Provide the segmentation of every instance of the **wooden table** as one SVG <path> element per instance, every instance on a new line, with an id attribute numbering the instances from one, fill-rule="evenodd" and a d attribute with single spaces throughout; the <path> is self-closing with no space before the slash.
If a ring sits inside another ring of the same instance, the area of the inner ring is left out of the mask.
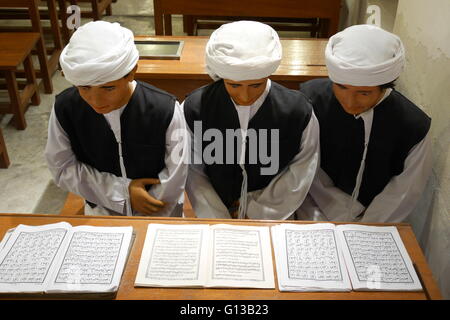
<path id="1" fill-rule="evenodd" d="M 63 44 L 61 36 L 59 15 L 56 6 L 56 0 L 41 0 L 0 0 L 0 6 L 2 9 L 0 13 L 0 19 L 26 19 L 31 21 L 31 27 L 17 26 L 1 26 L 0 30 L 9 32 L 16 31 L 22 32 L 31 31 L 41 34 L 37 44 L 37 52 L 40 64 L 40 69 L 36 71 L 37 77 L 42 79 L 45 89 L 45 93 L 49 94 L 53 92 L 52 76 L 58 68 L 60 54 L 63 48 Z M 44 30 L 41 19 L 50 19 L 50 26 L 54 47 L 48 47 L 44 40 Z M 43 12 L 45 16 L 41 16 L 41 11 L 38 6 L 47 4 L 47 10 Z M 22 71 L 17 74 L 23 77 L 26 73 Z M 63 27 L 67 21 L 61 21 Z"/>
<path id="2" fill-rule="evenodd" d="M 72 216 L 13 214 L 0 214 L 0 237 L 1 239 L 7 230 L 20 224 L 33 225 L 41 225 L 65 221 L 74 226 L 79 225 L 108 226 L 133 226 L 136 237 L 121 282 L 116 298 L 120 300 L 130 299 L 147 300 L 193 300 L 197 299 L 210 300 L 240 300 L 244 299 L 253 300 L 273 300 L 324 299 L 402 299 L 442 299 L 440 292 L 409 224 L 395 224 L 398 230 L 412 261 L 415 265 L 426 292 L 348 292 L 341 293 L 331 292 L 309 292 L 305 293 L 297 292 L 279 292 L 275 275 L 276 289 L 240 289 L 184 288 L 135 288 L 134 283 L 145 238 L 148 224 L 153 223 L 184 224 L 213 224 L 222 223 L 240 225 L 270 226 L 281 223 L 309 223 L 311 222 L 289 221 L 231 220 L 211 219 L 163 218 L 129 217 L 112 217 Z M 386 224 L 372 224 L 376 225 L 388 225 Z"/>
<path id="3" fill-rule="evenodd" d="M 270 0 L 216 0 L 212 1 L 204 0 L 154 0 L 154 9 L 155 35 L 172 35 L 171 18 L 171 14 L 179 14 L 191 16 L 238 17 L 260 17 L 283 18 L 317 18 L 326 20 L 328 25 L 324 26 L 325 32 L 323 36 L 328 38 L 338 31 L 339 19 L 341 0 L 280 0 L 276 1 Z"/>
<path id="4" fill-rule="evenodd" d="M 0 72 L 4 74 L 10 102 L 8 103 L 0 103 L 0 113 L 12 113 L 14 122 L 17 129 L 24 130 L 27 126 L 25 118 L 25 113 L 28 108 L 30 101 L 32 105 L 39 105 L 40 101 L 39 90 L 36 79 L 35 71 L 31 57 L 31 53 L 36 44 L 39 40 L 41 35 L 38 33 L 29 32 L 19 33 L 18 32 L 8 33 L 0 32 L 0 42 L 2 45 L 0 48 Z M 18 68 L 22 63 L 24 67 L 26 82 L 20 83 L 22 91 L 19 91 L 19 85 L 16 75 Z"/>
<path id="5" fill-rule="evenodd" d="M 180 37 L 162 36 L 154 37 L 136 36 L 135 40 L 184 40 L 184 46 L 180 60 L 139 60 L 136 79 L 147 82 L 159 88 L 169 92 L 177 96 L 180 102 L 183 101 L 186 95 L 195 89 L 213 81 L 206 72 L 205 67 L 205 47 L 209 37 L 191 37 L 185 36 Z M 327 77 L 328 73 L 325 64 L 324 54 L 327 40 L 323 39 L 282 39 L 281 42 L 283 49 L 283 56 L 281 64 L 277 70 L 270 78 L 275 81 L 289 88 L 298 89 L 300 83 L 314 78 Z"/>

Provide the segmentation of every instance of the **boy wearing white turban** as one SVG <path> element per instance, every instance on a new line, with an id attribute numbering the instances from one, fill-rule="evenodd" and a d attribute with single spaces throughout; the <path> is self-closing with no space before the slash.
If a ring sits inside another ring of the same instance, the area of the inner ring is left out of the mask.
<path id="1" fill-rule="evenodd" d="M 299 87 L 311 100 L 320 125 L 321 163 L 316 177 L 311 187 L 310 193 L 298 213 L 299 218 L 318 220 L 376 222 L 402 222 L 414 208 L 425 186 L 431 170 L 431 159 L 429 131 L 431 120 L 425 113 L 394 89 L 394 82 L 399 76 L 404 65 L 405 51 L 401 40 L 395 35 L 373 25 L 357 25 L 348 28 L 330 38 L 325 53 L 329 79 L 319 79 L 306 82 Z"/>
<path id="2" fill-rule="evenodd" d="M 57 185 L 86 199 L 85 215 L 140 215 L 181 216 L 184 187 L 187 174 L 187 159 L 189 148 L 188 136 L 179 135 L 186 131 L 182 111 L 175 97 L 146 83 L 134 80 L 139 57 L 132 32 L 116 23 L 98 21 L 85 24 L 75 32 L 60 56 L 60 62 L 65 78 L 74 85 L 57 95 L 49 120 L 48 139 L 45 155 L 50 170 Z M 175 151 L 181 153 L 179 157 L 170 156 Z M 172 136 L 175 131 L 179 137 Z"/>
<path id="3" fill-rule="evenodd" d="M 311 106 L 303 95 L 297 91 L 288 89 L 267 78 L 278 69 L 282 56 L 281 44 L 276 32 L 269 26 L 258 22 L 240 21 L 223 25 L 212 34 L 206 46 L 206 69 L 215 82 L 191 92 L 183 103 L 185 118 L 192 137 L 193 160 L 190 164 L 186 190 L 197 217 L 220 218 L 289 219 L 304 200 L 318 165 L 318 123 Z M 270 165 L 261 156 L 261 149 L 271 154 Z M 211 144 L 215 144 L 214 152 L 210 152 Z M 212 135 L 216 139 L 209 145 Z"/>

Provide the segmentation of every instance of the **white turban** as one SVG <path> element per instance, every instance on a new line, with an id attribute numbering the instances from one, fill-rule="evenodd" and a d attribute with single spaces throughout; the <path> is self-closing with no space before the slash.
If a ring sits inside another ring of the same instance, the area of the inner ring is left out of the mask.
<path id="1" fill-rule="evenodd" d="M 206 69 L 209 75 L 215 80 L 222 78 L 237 81 L 241 81 L 259 79 L 267 77 L 274 73 L 280 64 L 282 56 L 282 47 L 278 36 L 275 30 L 266 24 L 252 21 L 239 21 L 222 25 L 222 26 L 213 32 L 206 46 Z"/>
<path id="2" fill-rule="evenodd" d="M 357 86 L 376 86 L 388 83 L 398 78 L 404 66 L 405 52 L 402 42 L 399 37 L 376 26 L 372 25 L 354 25 L 336 34 L 329 39 L 325 52 L 326 63 L 328 70 L 329 78 L 336 83 Z"/>
<path id="3" fill-rule="evenodd" d="M 60 56 L 60 63 L 65 77 L 68 81 L 77 86 L 82 85 L 91 86 L 95 86 L 120 79 L 129 73 L 136 65 L 139 58 L 139 54 L 134 42 L 133 32 L 126 28 L 121 27 L 119 23 L 111 23 L 103 21 L 95 21 L 86 24 L 77 29 L 72 36 L 69 43 L 63 50 Z"/>

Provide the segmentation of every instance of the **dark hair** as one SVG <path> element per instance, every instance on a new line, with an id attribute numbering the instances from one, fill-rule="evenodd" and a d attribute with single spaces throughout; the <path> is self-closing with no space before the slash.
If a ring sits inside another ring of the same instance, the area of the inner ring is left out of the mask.
<path id="1" fill-rule="evenodd" d="M 124 76 L 123 77 L 123 78 L 127 78 L 132 72 L 134 69 L 135 68 L 137 67 L 137 63 L 134 68 L 128 73 Z"/>
<path id="2" fill-rule="evenodd" d="M 394 80 L 390 82 L 385 84 L 379 85 L 380 89 L 384 89 L 391 88 L 393 89 L 395 86 L 395 81 L 397 80 Z"/>

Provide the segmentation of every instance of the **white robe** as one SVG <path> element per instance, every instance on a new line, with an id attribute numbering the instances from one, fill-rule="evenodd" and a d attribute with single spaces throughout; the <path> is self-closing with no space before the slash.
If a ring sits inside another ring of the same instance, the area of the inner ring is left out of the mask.
<path id="1" fill-rule="evenodd" d="M 311 118 L 303 132 L 299 151 L 287 166 L 277 175 L 273 178 L 269 185 L 262 189 L 247 193 L 246 216 L 251 219 L 265 219 L 282 220 L 290 218 L 306 197 L 319 163 L 319 123 L 313 112 Z M 197 217 L 206 218 L 231 218 L 230 214 L 211 184 L 208 177 L 204 172 L 204 164 L 190 164 L 186 186 L 186 190 L 193 208 Z M 269 79 L 264 92 L 251 106 L 238 106 L 233 102 L 238 113 L 241 128 L 245 134 L 249 122 L 261 106 L 269 93 L 271 83 Z M 201 143 L 192 143 L 191 151 L 198 159 L 202 159 Z M 189 127 L 186 126 L 190 133 L 192 142 L 194 142 L 194 136 Z M 240 154 L 245 156 L 245 150 Z"/>
<path id="2" fill-rule="evenodd" d="M 368 223 L 373 222 L 390 222 L 394 223 L 403 221 L 414 209 L 424 189 L 431 171 L 432 166 L 430 132 L 416 145 L 410 151 L 404 163 L 404 169 L 402 173 L 392 178 L 382 191 L 372 201 L 368 207 L 364 207 L 357 199 L 364 170 L 364 163 L 365 153 L 369 145 L 373 118 L 373 109 L 377 106 L 357 116 L 363 118 L 365 131 L 365 151 L 361 162 L 353 195 L 349 195 L 335 186 L 330 177 L 320 167 L 311 186 L 310 192 L 302 205 L 296 213 L 298 220 L 364 222 Z M 393 90 L 388 89 L 377 105 L 383 101 Z"/>
<path id="3" fill-rule="evenodd" d="M 71 147 L 69 138 L 57 119 L 53 108 L 49 120 L 48 139 L 45 151 L 45 156 L 50 171 L 56 184 L 63 189 L 79 195 L 98 206 L 91 208 L 87 203 L 85 207 L 85 214 L 90 215 L 143 215 L 131 209 L 128 187 L 131 179 L 127 178 L 122 158 L 120 156 L 122 177 L 106 172 L 102 172 L 88 165 L 77 160 Z M 181 216 L 184 196 L 184 188 L 187 175 L 190 142 L 189 137 L 186 133 L 186 126 L 182 111 L 178 102 L 175 102 L 174 114 L 166 132 L 165 168 L 158 174 L 161 184 L 154 185 L 149 189 L 149 194 L 158 199 L 165 202 L 166 206 L 154 215 L 159 216 Z M 109 113 L 104 115 L 109 124 L 118 142 L 121 136 L 120 116 L 126 105 Z M 172 152 L 181 152 L 178 161 L 172 161 Z M 119 154 L 121 154 L 121 144 L 118 143 Z M 172 139 L 172 135 L 177 136 L 179 139 Z M 134 89 L 137 82 L 133 82 Z"/>

